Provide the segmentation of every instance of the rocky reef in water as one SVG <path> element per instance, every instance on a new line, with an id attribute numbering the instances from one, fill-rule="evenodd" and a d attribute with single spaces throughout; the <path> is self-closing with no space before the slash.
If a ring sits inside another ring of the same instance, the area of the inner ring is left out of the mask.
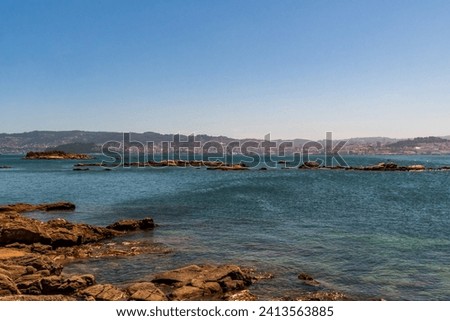
<path id="1" fill-rule="evenodd" d="M 66 202 L 33 205 L 23 203 L 0 206 L 0 301 L 11 300 L 38 301 L 47 300 L 97 300 L 101 301 L 132 300 L 155 301 L 178 300 L 257 300 L 257 297 L 248 290 L 251 285 L 261 280 L 273 278 L 270 273 L 260 273 L 231 264 L 225 265 L 191 265 L 154 275 L 147 280 L 142 280 L 125 285 L 103 284 L 97 282 L 95 276 L 91 274 L 74 275 L 64 273 L 64 265 L 74 260 L 137 255 L 155 253 L 169 253 L 168 248 L 144 241 L 121 241 L 114 242 L 113 238 L 126 235 L 134 231 L 152 230 L 157 226 L 151 218 L 145 218 L 141 220 L 122 220 L 104 227 L 69 222 L 59 218 L 44 222 L 22 215 L 22 213 L 32 211 L 73 210 L 76 205 Z M 339 292 L 319 291 L 301 293 L 296 297 L 282 298 L 292 300 L 348 300 L 353 298 Z M 302 274 L 298 277 L 309 286 L 314 287 L 320 283 L 308 275 Z"/>
<path id="2" fill-rule="evenodd" d="M 86 154 L 80 154 L 68 153 L 61 151 L 50 151 L 38 152 L 30 151 L 25 155 L 24 159 L 31 160 L 85 160 L 92 159 L 94 158 Z"/>

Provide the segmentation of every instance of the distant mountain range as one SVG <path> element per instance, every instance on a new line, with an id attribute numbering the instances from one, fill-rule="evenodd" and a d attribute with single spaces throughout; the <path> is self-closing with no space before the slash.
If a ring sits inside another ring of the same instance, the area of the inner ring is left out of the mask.
<path id="1" fill-rule="evenodd" d="M 410 147 L 415 147 L 420 146 L 424 144 L 438 144 L 445 143 L 449 142 L 449 140 L 444 138 L 431 136 L 429 137 L 419 137 L 412 139 L 398 141 L 394 143 L 388 144 L 387 147 L 401 149 L 401 148 Z"/>
<path id="2" fill-rule="evenodd" d="M 99 150 L 100 146 L 106 142 L 111 141 L 117 141 L 122 142 L 124 133 L 118 132 L 103 132 L 77 131 L 36 131 L 21 133 L 8 134 L 4 133 L 0 134 L 0 153 L 24 153 L 30 151 L 43 151 L 53 149 L 59 149 L 68 152 L 91 152 Z M 152 132 L 136 133 L 130 132 L 130 140 L 144 143 L 152 141 L 156 144 L 166 141 L 172 141 L 175 134 L 163 134 Z M 224 143 L 230 142 L 236 139 L 223 136 L 196 135 L 196 140 L 202 143 L 213 140 Z M 187 136 L 180 134 L 180 141 L 187 140 Z"/>
<path id="3" fill-rule="evenodd" d="M 25 153 L 29 151 L 61 150 L 71 153 L 87 153 L 100 151 L 100 146 L 106 142 L 111 141 L 123 141 L 123 133 L 119 132 L 97 132 L 76 130 L 74 131 L 35 131 L 23 133 L 5 134 L 7 133 L 0 134 L 0 153 Z M 373 147 L 382 148 L 386 151 L 392 150 L 397 151 L 403 148 L 411 148 L 415 146 L 423 146 L 429 144 L 441 144 L 448 145 L 450 136 L 443 137 L 423 137 L 405 140 L 383 137 L 365 137 L 351 138 L 346 141 L 351 150 L 369 146 Z M 130 134 L 130 141 L 138 141 L 144 143 L 151 141 L 158 145 L 164 141 L 172 141 L 176 134 L 162 134 L 154 132 L 135 133 Z M 195 135 L 196 140 L 202 143 L 209 141 L 216 141 L 226 144 L 232 141 L 245 141 L 242 139 L 236 139 L 224 136 Z M 293 142 L 295 146 L 300 146 L 309 140 L 303 139 L 288 140 Z M 180 135 L 180 140 L 183 141 L 187 140 L 187 135 Z M 274 140 L 275 142 L 280 143 L 287 140 Z M 256 141 L 262 141 L 262 139 L 256 139 Z"/>

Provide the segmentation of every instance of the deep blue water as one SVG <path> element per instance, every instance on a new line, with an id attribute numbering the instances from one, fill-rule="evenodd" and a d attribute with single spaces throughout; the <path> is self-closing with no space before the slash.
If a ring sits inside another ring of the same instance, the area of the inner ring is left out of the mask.
<path id="1" fill-rule="evenodd" d="M 225 172 L 191 168 L 144 168 L 116 169 L 112 171 L 94 170 L 83 172 L 72 171 L 72 165 L 78 161 L 27 161 L 18 156 L 0 155 L 0 165 L 12 165 L 13 169 L 0 169 L 0 204 L 20 202 L 38 203 L 65 200 L 76 203 L 78 209 L 73 213 L 62 213 L 58 215 L 73 221 L 105 225 L 124 218 L 142 218 L 151 215 L 160 226 L 153 231 L 129 236 L 163 244 L 174 251 L 170 254 L 146 255 L 124 258 L 81 261 L 65 267 L 68 272 L 93 272 L 99 281 L 117 283 L 147 278 L 157 272 L 195 263 L 233 263 L 275 273 L 275 279 L 261 282 L 251 290 L 265 299 L 295 294 L 308 289 L 297 278 L 298 273 L 303 271 L 311 274 L 327 288 L 368 298 L 377 297 L 393 300 L 450 300 L 450 172 L 382 172 L 277 170 Z M 450 156 L 389 156 L 390 160 L 402 164 L 424 164 L 428 167 L 450 165 Z M 372 164 L 388 160 L 386 156 L 354 156 L 345 158 L 349 164 Z M 37 215 L 41 219 L 48 218 L 50 214 Z"/>

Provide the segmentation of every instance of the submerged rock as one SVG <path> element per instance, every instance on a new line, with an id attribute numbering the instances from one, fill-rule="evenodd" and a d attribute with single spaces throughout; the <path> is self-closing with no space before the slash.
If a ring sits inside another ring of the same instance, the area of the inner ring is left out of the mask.
<path id="1" fill-rule="evenodd" d="M 316 286 L 320 285 L 320 282 L 316 281 L 313 277 L 306 273 L 303 272 L 298 275 L 298 279 L 302 280 L 304 284 L 311 286 Z"/>
<path id="2" fill-rule="evenodd" d="M 348 301 L 353 300 L 355 299 L 343 293 L 333 291 L 331 292 L 323 291 L 319 291 L 317 292 L 311 292 L 305 293 L 301 295 L 296 298 L 296 301 Z"/>
<path id="3" fill-rule="evenodd" d="M 146 230 L 155 228 L 155 224 L 152 218 L 145 218 L 141 220 L 134 220 L 130 219 L 124 220 L 119 221 L 107 226 L 107 228 L 118 231 L 127 231 Z"/>

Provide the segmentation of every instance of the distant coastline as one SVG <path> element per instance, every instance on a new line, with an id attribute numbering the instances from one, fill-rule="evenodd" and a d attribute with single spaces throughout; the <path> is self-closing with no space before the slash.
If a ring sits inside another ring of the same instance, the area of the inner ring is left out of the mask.
<path id="1" fill-rule="evenodd" d="M 124 141 L 124 132 L 96 132 L 77 130 L 73 131 L 35 131 L 23 133 L 0 133 L 0 154 L 24 154 L 30 151 L 39 151 L 59 150 L 69 153 L 95 153 L 101 152 L 101 146 L 107 142 L 112 141 Z M 450 136 L 430 136 L 405 139 L 382 137 L 363 137 L 335 140 L 333 143 L 346 142 L 340 152 L 349 155 L 445 155 L 450 154 Z M 139 149 L 139 144 L 154 143 L 153 149 L 157 153 L 161 153 L 163 149 L 162 142 L 173 142 L 176 137 L 182 142 L 187 141 L 189 136 L 174 134 L 162 134 L 154 132 L 145 132 L 143 133 L 126 133 L 130 138 L 129 146 L 125 146 L 125 150 L 131 146 Z M 248 141 L 261 142 L 265 139 L 240 139 L 224 136 L 216 136 L 201 134 L 194 136 L 196 141 L 202 144 L 213 141 L 225 146 L 233 142 L 243 142 Z M 301 138 L 288 140 L 272 140 L 279 145 L 288 142 L 292 142 L 292 147 L 287 149 L 286 152 L 304 152 L 304 144 L 316 141 Z M 317 140 L 318 143 L 322 143 L 326 140 Z"/>

